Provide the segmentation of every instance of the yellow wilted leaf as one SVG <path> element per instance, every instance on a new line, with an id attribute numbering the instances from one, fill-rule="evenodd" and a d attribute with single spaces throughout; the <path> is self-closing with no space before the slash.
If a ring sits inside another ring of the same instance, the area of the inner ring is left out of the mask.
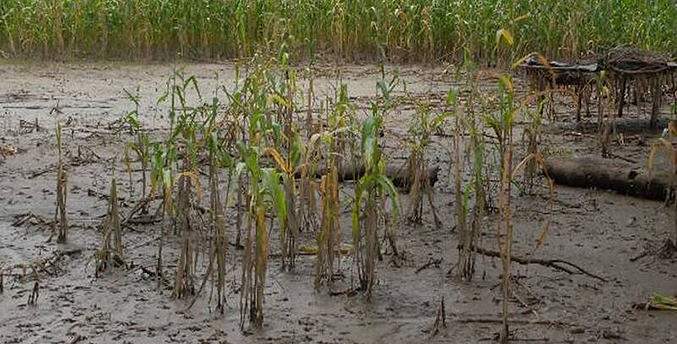
<path id="1" fill-rule="evenodd" d="M 668 124 L 669 133 L 673 135 L 673 136 L 677 136 L 677 121 L 673 120 L 670 120 Z"/>
<path id="2" fill-rule="evenodd" d="M 521 21 L 529 18 L 530 17 L 530 13 L 527 13 L 523 15 L 514 19 L 512 22 L 514 24 Z"/>
<path id="3" fill-rule="evenodd" d="M 202 186 L 200 181 L 197 175 L 193 172 L 186 171 L 178 174 L 178 178 L 183 177 L 189 178 L 194 185 L 195 185 L 196 191 L 196 199 L 199 200 L 201 199 L 202 191 Z"/>
<path id="4" fill-rule="evenodd" d="M 531 52 L 518 60 L 513 64 L 513 68 L 518 66 L 525 62 L 527 60 L 533 57 L 542 65 L 546 67 L 546 68 L 550 70 L 551 68 L 550 62 L 541 54 L 537 52 Z"/>
<path id="5" fill-rule="evenodd" d="M 675 154 L 675 150 L 672 144 L 668 141 L 662 138 L 660 138 L 653 142 L 649 155 L 648 162 L 648 173 L 650 177 L 652 174 L 655 157 L 658 152 L 661 148 L 665 148 L 668 152 L 668 155 L 674 159 L 677 155 Z"/>
<path id="6" fill-rule="evenodd" d="M 499 29 L 496 33 L 496 42 L 497 46 L 500 42 L 501 38 L 503 38 L 508 45 L 512 46 L 514 43 L 514 39 L 512 35 L 509 30 L 505 29 Z"/>
<path id="7" fill-rule="evenodd" d="M 268 148 L 265 150 L 265 154 L 270 154 L 274 159 L 282 171 L 287 174 L 291 173 L 291 169 L 279 152 L 274 148 Z"/>

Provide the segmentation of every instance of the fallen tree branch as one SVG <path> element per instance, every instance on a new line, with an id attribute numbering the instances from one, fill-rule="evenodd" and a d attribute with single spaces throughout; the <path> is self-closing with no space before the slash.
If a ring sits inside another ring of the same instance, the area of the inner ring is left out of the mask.
<path id="1" fill-rule="evenodd" d="M 608 281 L 606 279 L 597 275 L 593 274 L 573 263 L 559 259 L 548 259 L 528 258 L 513 256 L 512 255 L 511 260 L 522 265 L 535 264 L 541 265 L 572 274 L 580 273 L 604 282 Z M 486 249 L 479 247 L 473 247 L 473 250 L 478 253 L 490 257 L 501 257 L 500 252 Z M 577 272 L 571 269 L 577 270 Z"/>

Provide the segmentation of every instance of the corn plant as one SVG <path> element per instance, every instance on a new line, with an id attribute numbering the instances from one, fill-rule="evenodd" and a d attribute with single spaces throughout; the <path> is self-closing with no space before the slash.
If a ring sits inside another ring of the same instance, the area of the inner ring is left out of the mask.
<path id="1" fill-rule="evenodd" d="M 171 137 L 164 142 L 157 142 L 153 144 L 153 154 L 151 164 L 151 188 L 150 197 L 153 199 L 159 190 L 162 194 L 162 216 L 163 222 L 160 229 L 160 238 L 158 246 L 158 258 L 156 266 L 157 287 L 160 292 L 163 278 L 163 262 L 162 258 L 163 244 L 165 233 L 165 217 L 174 218 L 174 203 L 173 190 L 175 185 L 174 166 L 177 160 L 177 152 L 174 141 Z"/>
<path id="2" fill-rule="evenodd" d="M 256 328 L 263 325 L 263 300 L 270 246 L 268 230 L 265 223 L 265 216 L 268 212 L 277 216 L 279 228 L 285 228 L 287 219 L 287 203 L 285 197 L 285 192 L 279 183 L 281 177 L 275 169 L 261 167 L 261 159 L 264 153 L 276 155 L 275 151 L 271 149 L 266 150 L 259 145 L 264 142 L 264 134 L 275 130 L 269 126 L 266 118 L 265 103 L 259 103 L 255 111 L 250 114 L 248 126 L 248 140 L 243 140 L 237 143 L 240 162 L 237 169 L 246 172 L 250 181 L 246 202 L 247 206 L 247 224 L 244 249 L 240 301 L 240 325 L 242 329 L 248 314 L 250 321 Z M 278 155 L 279 165 L 286 165 Z"/>
<path id="3" fill-rule="evenodd" d="M 178 231 L 182 237 L 181 253 L 177 267 L 176 277 L 172 297 L 181 298 L 195 293 L 194 278 L 195 273 L 193 260 L 195 255 L 193 244 L 194 236 L 199 225 L 193 221 L 192 211 L 199 205 L 201 198 L 201 184 L 197 174 L 197 169 L 199 149 L 196 135 L 197 125 L 194 116 L 198 113 L 193 112 L 180 115 L 176 130 L 180 133 L 184 147 L 181 171 L 177 176 L 178 187 L 175 207 L 176 211 L 175 217 Z"/>
<path id="4" fill-rule="evenodd" d="M 365 168 L 365 173 L 356 184 L 354 204 L 352 214 L 352 226 L 354 262 L 357 268 L 360 289 L 366 293 L 367 300 L 371 300 L 372 288 L 376 280 L 376 259 L 379 254 L 378 236 L 379 222 L 379 214 L 384 213 L 387 205 L 386 200 L 390 200 L 390 213 L 395 216 L 399 210 L 399 203 L 397 191 L 392 183 L 385 174 L 385 160 L 379 147 L 378 138 L 382 119 L 379 112 L 378 104 L 372 103 L 372 115 L 366 119 L 361 128 L 361 151 Z"/>
<path id="5" fill-rule="evenodd" d="M 157 168 L 162 173 L 156 173 L 156 186 L 160 180 L 163 187 L 163 199 L 165 210 L 169 208 L 169 213 L 174 223 L 174 233 L 181 235 L 182 247 L 177 269 L 172 296 L 176 298 L 181 298 L 195 293 L 194 280 L 194 264 L 193 257 L 195 249 L 191 247 L 200 225 L 193 220 L 193 211 L 198 207 L 201 200 L 202 187 L 197 174 L 197 165 L 202 144 L 196 136 L 199 126 L 198 120 L 204 117 L 204 107 L 190 107 L 187 103 L 187 93 L 192 88 L 201 101 L 202 97 L 195 77 L 185 77 L 182 71 L 175 71 L 167 83 L 167 90 L 157 102 L 160 103 L 170 99 L 169 117 L 170 121 L 170 134 L 163 145 L 164 152 L 156 152 Z M 158 277 L 161 272 L 161 254 L 159 254 L 158 269 Z M 177 186 L 176 197 L 173 196 L 174 186 Z M 175 171 L 181 161 L 180 173 Z M 161 238 L 159 252 L 163 244 Z"/>
<path id="6" fill-rule="evenodd" d="M 102 273 L 113 267 L 123 266 L 124 262 L 122 246 L 122 231 L 118 206 L 117 184 L 114 177 L 111 182 L 107 219 L 104 225 L 104 231 L 101 249 L 97 251 L 96 256 L 97 263 L 96 274 L 97 276 Z"/>
<path id="7" fill-rule="evenodd" d="M 536 155 L 540 153 L 538 146 L 541 140 L 542 132 L 542 110 L 545 104 L 545 100 L 538 103 L 538 110 L 534 112 L 527 109 L 525 109 L 524 113 L 528 123 L 529 123 L 523 132 L 523 140 L 527 147 L 527 155 Z M 533 193 L 534 179 L 537 173 L 538 163 L 536 160 L 530 160 L 525 167 L 524 182 L 528 193 Z"/>
<path id="8" fill-rule="evenodd" d="M 502 343 L 507 343 L 509 334 L 508 319 L 508 304 L 510 295 L 511 265 L 513 237 L 513 226 L 511 216 L 511 197 L 513 153 L 513 126 L 517 111 L 514 101 L 514 90 L 511 78 L 506 75 L 502 75 L 499 79 L 500 109 L 500 114 L 499 121 L 493 123 L 497 127 L 493 127 L 499 138 L 502 159 L 501 170 L 499 205 L 499 218 L 497 230 L 498 245 L 500 249 L 503 272 L 503 325 L 500 338 Z"/>
<path id="9" fill-rule="evenodd" d="M 257 51 L 275 53 L 284 50 L 299 56 L 325 52 L 346 60 L 369 57 L 375 60 L 434 61 L 438 58 L 457 57 L 466 48 L 472 57 L 483 62 L 495 62 L 500 58 L 509 59 L 511 55 L 540 50 L 551 56 L 577 57 L 586 51 L 617 44 L 637 44 L 652 50 L 675 51 L 677 43 L 672 34 L 677 10 L 671 0 L 660 0 L 640 3 L 624 1 L 619 2 L 574 0 L 567 2 L 549 0 L 536 3 L 527 1 L 501 2 L 490 0 L 429 1 L 423 0 L 390 1 L 384 0 L 254 1 L 222 0 L 189 1 L 142 0 L 133 2 L 56 0 L 46 4 L 40 0 L 7 0 L 0 3 L 0 49 L 13 55 L 52 58 L 90 56 L 134 59 L 163 58 L 241 58 L 253 56 Z M 521 22 L 520 27 L 513 28 L 515 36 L 530 37 L 519 42 L 509 52 L 490 38 L 508 22 Z"/>
<path id="10" fill-rule="evenodd" d="M 242 328 L 247 314 L 254 326 L 259 327 L 263 324 L 263 308 L 264 296 L 263 292 L 265 285 L 270 246 L 268 231 L 265 222 L 265 216 L 271 208 L 275 208 L 280 224 L 282 227 L 286 217 L 284 198 L 284 192 L 279 184 L 280 175 L 274 170 L 261 168 L 258 164 L 259 156 L 255 148 L 247 149 L 242 147 L 240 152 L 248 155 L 244 163 L 252 181 L 247 203 L 249 204 L 243 264 L 242 283 L 240 304 L 241 316 L 240 323 Z"/>
<path id="11" fill-rule="evenodd" d="M 67 182 L 68 176 L 64 168 L 62 157 L 62 133 L 60 124 L 57 123 L 56 130 L 56 136 L 58 156 L 57 166 L 56 207 L 54 218 L 54 226 L 53 231 L 58 232 L 57 243 L 64 243 L 67 241 L 68 227 L 68 221 L 66 213 L 67 189 Z"/>
<path id="12" fill-rule="evenodd" d="M 199 97 L 200 93 L 195 77 L 185 78 L 181 71 L 175 71 L 167 83 L 167 91 L 158 99 L 158 104 L 170 99 L 169 117 L 170 121 L 170 132 L 163 142 L 153 142 L 153 154 L 151 162 L 151 193 L 150 198 L 154 198 L 158 191 L 162 191 L 162 210 L 163 220 L 167 214 L 173 222 L 174 233 L 178 233 L 179 225 L 182 229 L 183 241 L 182 255 L 190 253 L 190 232 L 191 186 L 196 189 L 199 202 L 201 191 L 201 186 L 195 173 L 192 169 L 196 167 L 197 157 L 197 141 L 195 137 L 197 112 L 186 105 L 186 94 L 191 85 Z M 177 276 L 173 293 L 173 297 L 183 297 L 194 292 L 192 271 L 190 267 L 190 257 L 183 256 L 177 269 Z M 158 258 L 156 272 L 159 291 L 163 280 L 163 269 L 162 252 L 165 229 L 163 223 L 158 248 Z M 174 189 L 178 181 L 179 187 L 177 201 L 175 205 Z M 180 174 L 176 170 L 179 161 L 183 161 L 183 170 Z M 183 158 L 179 160 L 179 150 L 183 147 Z"/>
<path id="13" fill-rule="evenodd" d="M 125 151 L 124 158 L 130 181 L 130 197 L 132 197 L 133 187 L 131 164 L 129 154 L 130 150 L 136 153 L 137 158 L 141 165 L 142 189 L 142 199 L 146 199 L 148 190 L 147 175 L 151 158 L 150 149 L 151 145 L 148 133 L 144 132 L 142 127 L 138 120 L 140 104 L 139 87 L 134 94 L 124 89 L 128 99 L 134 104 L 134 109 L 125 115 L 124 119 L 130 127 L 131 134 L 136 136 L 136 141 L 125 144 Z M 147 212 L 147 208 L 143 208 L 143 213 Z"/>
<path id="14" fill-rule="evenodd" d="M 457 271 L 456 276 L 460 279 L 470 281 L 474 275 L 477 243 L 483 224 L 486 207 L 487 184 L 488 178 L 485 174 L 489 172 L 486 166 L 486 155 L 484 139 L 484 128 L 480 115 L 474 110 L 474 101 L 477 96 L 477 74 L 473 64 L 466 61 L 463 68 L 469 72 L 470 94 L 466 111 L 464 117 L 459 114 L 458 94 L 457 90 L 449 91 L 447 97 L 447 105 L 451 106 L 455 119 L 455 129 L 453 137 L 453 150 L 456 154 L 455 173 L 455 195 L 457 227 L 459 237 Z M 471 171 L 472 180 L 469 184 L 463 186 L 464 154 L 462 147 L 462 132 L 467 132 L 469 136 L 467 154 L 472 158 Z M 471 197 L 475 200 L 471 210 L 470 206 Z M 472 214 L 469 224 L 468 214 Z"/>
<path id="15" fill-rule="evenodd" d="M 339 268 L 341 251 L 339 246 L 342 240 L 339 220 L 340 208 L 339 185 L 339 177 L 341 166 L 352 163 L 345 158 L 346 144 L 355 140 L 351 139 L 357 135 L 354 126 L 355 116 L 354 107 L 349 103 L 348 90 L 346 84 L 340 84 L 333 99 L 327 99 L 323 108 L 326 116 L 327 125 L 326 129 L 312 135 L 304 156 L 304 169 L 301 177 L 307 187 L 301 195 L 306 202 L 308 214 L 314 219 L 316 213 L 314 195 L 316 190 L 319 191 L 321 203 L 321 220 L 316 231 L 317 254 L 315 283 L 315 287 L 319 288 L 323 282 L 332 283 L 334 276 L 334 272 Z M 312 174 L 320 158 L 324 158 L 324 168 L 319 185 L 310 182 L 308 170 Z"/>
<path id="16" fill-rule="evenodd" d="M 431 114 L 430 105 L 420 104 L 415 115 L 409 126 L 407 136 L 407 144 L 410 150 L 410 154 L 407 160 L 407 180 L 410 181 L 409 190 L 409 204 L 407 214 L 407 218 L 410 222 L 417 223 L 422 223 L 423 203 L 423 196 L 427 198 L 433 215 L 435 226 L 439 229 L 442 224 L 438 217 L 433 198 L 433 190 L 427 174 L 429 164 L 425 157 L 426 148 L 431 144 L 433 134 L 437 132 L 441 127 L 445 119 L 452 115 L 444 112 L 436 115 Z"/>
<path id="17" fill-rule="evenodd" d="M 278 168 L 282 173 L 286 205 L 285 208 L 286 212 L 283 225 L 280 229 L 280 240 L 283 268 L 294 267 L 297 251 L 297 243 L 299 232 L 299 224 L 297 210 L 297 198 L 296 173 L 301 162 L 302 144 L 295 122 L 295 98 L 297 89 L 295 73 L 287 65 L 287 54 L 282 54 L 280 65 L 280 70 L 284 75 L 284 80 L 277 89 L 273 89 L 273 98 L 278 112 L 278 122 L 282 124 L 284 133 L 281 145 L 286 151 L 286 157 L 282 156 L 278 150 L 272 147 L 265 150 L 273 156 Z"/>
<path id="18" fill-rule="evenodd" d="M 665 202 L 666 206 L 669 204 L 670 200 L 674 200 L 674 187 L 677 180 L 677 151 L 674 147 L 673 143 L 668 139 L 672 136 L 677 136 L 677 126 L 674 121 L 670 121 L 669 126 L 664 131 L 662 137 L 658 138 L 652 145 L 649 155 L 648 164 L 648 171 L 650 176 L 652 174 L 654 162 L 657 155 L 662 149 L 666 152 L 669 160 L 671 163 L 672 171 L 671 185 L 666 190 L 666 197 Z M 674 214 L 673 218 L 675 227 L 672 239 L 673 247 L 677 247 L 677 201 L 674 201 Z"/>
<path id="19" fill-rule="evenodd" d="M 226 301 L 225 288 L 227 248 L 228 244 L 226 234 L 225 207 L 221 200 L 221 196 L 219 172 L 221 168 L 227 168 L 229 172 L 229 180 L 225 195 L 229 195 L 232 178 L 233 160 L 228 149 L 229 142 L 225 140 L 225 146 L 220 144 L 221 140 L 216 129 L 214 121 L 217 114 L 218 103 L 216 98 L 213 103 L 211 114 L 208 119 L 203 134 L 206 146 L 208 148 L 209 164 L 210 206 L 210 223 L 212 237 L 211 246 L 212 248 L 209 253 L 209 264 L 202 283 L 194 300 L 189 307 L 191 307 L 204 288 L 208 280 L 212 279 L 212 291 L 216 285 L 217 310 L 222 314 L 224 313 Z"/>
<path id="20" fill-rule="evenodd" d="M 503 269 L 503 327 L 501 331 L 501 342 L 507 342 L 509 334 L 508 321 L 508 305 L 510 293 L 512 251 L 514 227 L 513 228 L 511 203 L 512 197 L 512 185 L 518 172 L 529 168 L 530 164 L 534 162 L 547 172 L 544 155 L 527 150 L 527 155 L 513 167 L 514 152 L 513 133 L 514 122 L 525 104 L 516 102 L 514 86 L 510 76 L 503 74 L 498 77 L 499 81 L 499 111 L 498 116 L 486 116 L 488 122 L 499 138 L 502 161 L 498 210 L 499 220 L 496 233 Z M 544 242 L 547 236 L 550 222 L 548 218 L 545 222 L 536 247 L 537 249 Z M 545 172 L 550 201 L 550 208 L 553 204 L 554 183 Z M 541 124 L 537 122 L 533 125 L 537 127 Z"/>

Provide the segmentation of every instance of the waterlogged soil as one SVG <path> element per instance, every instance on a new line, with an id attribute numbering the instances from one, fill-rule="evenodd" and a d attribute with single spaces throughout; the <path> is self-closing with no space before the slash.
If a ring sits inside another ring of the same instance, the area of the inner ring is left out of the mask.
<path id="1" fill-rule="evenodd" d="M 124 144 L 134 139 L 116 121 L 134 108 L 123 90 L 140 93 L 140 120 L 155 140 L 168 132 L 167 104 L 157 104 L 175 68 L 183 68 L 185 74 L 197 76 L 202 97 L 208 102 L 222 85 L 231 90 L 237 70 L 233 64 L 131 65 L 116 63 L 86 64 L 2 64 L 0 72 L 0 146 L 7 147 L 0 159 L 0 258 L 4 289 L 0 297 L 0 340 L 4 343 L 465 343 L 491 342 L 501 328 L 501 260 L 478 255 L 474 279 L 469 282 L 455 280 L 449 273 L 456 263 L 458 238 L 455 226 L 455 195 L 449 179 L 450 126 L 435 137 L 426 156 L 430 164 L 441 168 L 434 201 L 443 225 L 437 229 L 426 203 L 422 225 L 402 223 L 396 228 L 400 257 L 395 257 L 386 243 L 377 268 L 377 280 L 370 303 L 360 292 L 330 296 L 328 290 L 344 290 L 355 283 L 351 257 L 341 257 L 340 278 L 329 288 L 314 289 L 315 255 L 299 255 L 294 271 L 282 271 L 276 229 L 271 234 L 273 244 L 265 290 L 265 323 L 262 329 L 252 328 L 247 321 L 240 330 L 240 282 L 242 251 L 229 247 L 228 304 L 222 315 L 216 308 L 209 284 L 192 308 L 186 311 L 189 301 L 170 299 L 179 243 L 171 231 L 163 237 L 166 282 L 158 288 L 155 270 L 161 224 L 130 226 L 124 233 L 125 259 L 134 266 L 95 278 L 94 254 L 102 241 L 100 226 L 105 217 L 111 177 L 118 178 L 121 212 L 128 213 L 142 193 L 138 162 L 133 162 L 133 192 L 123 162 Z M 654 293 L 677 295 L 677 260 L 642 254 L 660 247 L 671 231 L 670 213 L 660 202 L 637 199 L 602 190 L 556 187 L 551 208 L 543 179 L 538 180 L 535 196 L 514 196 L 515 256 L 567 260 L 604 279 L 555 270 L 539 265 L 513 265 L 513 294 L 510 300 L 511 331 L 515 342 L 587 343 L 674 343 L 677 337 L 677 312 L 636 309 Z M 408 153 L 402 141 L 418 101 L 428 101 L 440 110 L 449 89 L 455 86 L 453 65 L 429 67 L 386 66 L 387 74 L 397 70 L 407 85 L 396 88 L 395 95 L 408 98 L 385 119 L 384 147 L 389 164 L 402 165 Z M 377 93 L 375 85 L 381 74 L 377 66 L 326 66 L 314 67 L 314 108 L 318 108 L 342 80 L 362 116 Z M 551 154 L 569 156 L 600 155 L 595 132 L 573 123 L 574 111 L 563 97 L 557 102 L 556 125 L 549 121 L 540 146 Z M 58 119 L 63 128 L 63 153 L 68 173 L 67 213 L 70 226 L 67 244 L 60 245 L 36 218 L 14 227 L 18 215 L 30 213 L 49 222 L 55 216 L 55 124 Z M 611 142 L 614 155 L 639 165 L 646 164 L 650 144 L 659 134 L 637 129 L 619 136 Z M 496 250 L 496 214 L 488 214 L 480 240 L 480 247 Z M 341 220 L 344 243 L 350 244 L 350 209 L 347 200 L 352 190 L 348 183 Z M 629 106 L 626 117 L 644 124 L 648 117 L 641 107 Z M 229 241 L 235 241 L 235 216 L 233 210 L 228 215 Z M 200 255 L 196 268 L 200 283 L 208 262 Z M 443 303 L 447 326 L 433 326 Z M 543 222 L 551 221 L 543 246 L 534 244 L 542 235 Z M 302 233 L 300 246 L 313 245 L 313 232 Z M 482 90 L 494 90 L 497 84 L 489 79 L 480 85 Z M 38 295 L 35 304 L 27 304 L 38 280 Z M 518 93 L 525 94 L 524 82 L 517 80 Z M 188 99 L 193 106 L 199 101 L 192 91 Z M 302 78 L 299 83 L 304 90 L 308 83 Z M 402 193 L 402 204 L 407 205 L 407 195 Z M 583 121 L 594 123 L 594 114 Z"/>

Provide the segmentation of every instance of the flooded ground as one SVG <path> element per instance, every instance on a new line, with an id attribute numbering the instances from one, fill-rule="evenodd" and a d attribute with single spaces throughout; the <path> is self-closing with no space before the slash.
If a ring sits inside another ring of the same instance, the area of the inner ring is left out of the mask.
<path id="1" fill-rule="evenodd" d="M 0 296 L 0 341 L 7 343 L 468 343 L 491 342 L 501 326 L 501 260 L 478 255 L 475 280 L 461 283 L 447 274 L 457 261 L 453 190 L 448 176 L 450 137 L 437 135 L 427 156 L 431 165 L 442 168 L 434 199 L 444 226 L 436 228 L 427 207 L 423 225 L 400 225 L 398 235 L 402 258 L 394 259 L 387 250 L 377 268 L 378 280 L 371 303 L 358 294 L 332 296 L 314 289 L 314 255 L 299 256 L 296 269 L 285 273 L 273 247 L 265 293 L 265 327 L 240 331 L 239 290 L 242 250 L 229 249 L 228 307 L 222 316 L 209 301 L 209 286 L 191 309 L 186 311 L 188 301 L 172 301 L 168 285 L 158 289 L 156 279 L 148 273 L 155 270 L 160 225 L 135 225 L 124 233 L 125 256 L 135 267 L 96 279 L 93 256 L 102 238 L 97 228 L 108 210 L 106 196 L 112 176 L 118 177 L 122 213 L 129 211 L 134 202 L 123 162 L 124 143 L 134 139 L 125 132 L 116 132 L 115 121 L 134 108 L 123 89 L 133 92 L 139 87 L 141 120 L 156 138 L 169 129 L 164 106 L 155 103 L 164 91 L 175 65 L 89 64 L 0 64 L 0 145 L 17 149 L 0 160 L 0 265 L 4 274 L 4 291 Z M 581 274 L 569 274 L 537 265 L 514 265 L 514 295 L 511 306 L 515 342 L 581 343 L 672 343 L 677 337 L 677 312 L 634 310 L 633 305 L 644 302 L 655 292 L 671 296 L 677 293 L 677 259 L 660 259 L 651 255 L 637 259 L 647 249 L 660 247 L 672 228 L 670 212 L 659 202 L 628 197 L 602 190 L 587 190 L 556 186 L 554 208 L 549 208 L 545 189 L 535 196 L 515 196 L 515 255 L 568 260 L 603 278 L 606 282 Z M 40 227 L 35 221 L 12 227 L 17 215 L 31 213 L 47 219 L 55 215 L 55 120 L 63 124 L 63 143 L 69 176 L 67 208 L 71 228 L 67 245 L 57 245 L 49 230 Z M 375 84 L 381 73 L 377 66 L 318 67 L 314 87 L 318 100 L 331 93 L 339 74 L 353 99 L 363 109 L 376 94 Z M 553 153 L 570 156 L 599 154 L 597 135 L 573 124 L 573 108 L 560 102 L 556 116 L 559 124 L 545 134 L 542 144 Z M 407 96 L 440 105 L 454 84 L 453 67 L 387 67 L 389 73 L 396 69 L 407 83 Z M 389 164 L 402 164 L 408 153 L 399 139 L 404 135 L 415 106 L 402 104 L 386 120 L 386 148 Z M 193 64 L 184 66 L 186 75 L 196 75 L 204 99 L 209 99 L 219 86 L 232 86 L 236 68 L 231 64 Z M 614 141 L 613 154 L 645 166 L 651 143 L 659 133 L 627 132 L 622 140 Z M 178 237 L 168 236 L 163 254 L 167 276 L 173 276 L 178 251 Z M 496 249 L 495 218 L 490 214 L 480 242 L 482 247 Z M 441 299 L 445 305 L 448 327 L 435 335 L 432 331 Z M 27 304 L 37 279 L 32 270 L 22 268 L 41 261 L 37 304 Z M 545 245 L 533 252 L 543 221 L 552 215 L 552 221 Z M 351 285 L 351 258 L 343 257 L 341 262 L 344 278 L 338 285 Z M 344 241 L 349 241 L 350 210 L 340 215 Z M 648 122 L 648 115 L 630 106 L 629 118 Z M 302 233 L 301 246 L 314 243 L 312 233 Z M 202 276 L 208 262 L 198 260 L 198 276 Z M 229 217 L 229 237 L 234 238 L 234 216 Z M 490 90 L 497 86 L 489 80 L 480 86 Z M 421 269 L 430 259 L 442 261 Z M 136 198 L 142 186 L 135 180 Z M 28 130 L 37 122 L 41 130 Z"/>

